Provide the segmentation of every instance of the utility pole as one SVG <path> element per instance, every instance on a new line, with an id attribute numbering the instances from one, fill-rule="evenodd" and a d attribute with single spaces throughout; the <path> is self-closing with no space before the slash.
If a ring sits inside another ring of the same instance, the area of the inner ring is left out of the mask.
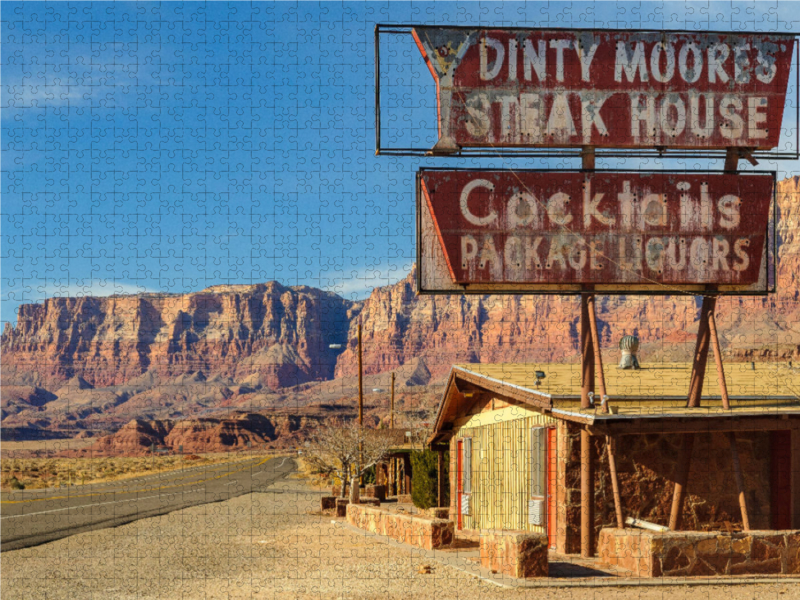
<path id="1" fill-rule="evenodd" d="M 361 316 L 359 316 L 358 333 L 358 363 L 359 373 L 358 382 L 359 406 L 358 411 L 359 427 L 363 429 L 363 369 L 362 346 L 362 329 Z M 359 462 L 358 466 L 359 472 L 359 485 L 363 484 L 363 475 L 361 471 L 363 463 L 363 446 L 360 442 L 359 447 Z"/>
<path id="2" fill-rule="evenodd" d="M 363 426 L 363 369 L 362 346 L 362 325 L 359 317 L 358 332 L 358 365 L 359 373 L 358 378 L 359 410 L 358 414 L 359 422 L 359 426 Z"/>
<path id="3" fill-rule="evenodd" d="M 394 430 L 394 410 L 395 388 L 395 372 L 391 372 L 391 390 L 390 413 L 390 428 Z"/>

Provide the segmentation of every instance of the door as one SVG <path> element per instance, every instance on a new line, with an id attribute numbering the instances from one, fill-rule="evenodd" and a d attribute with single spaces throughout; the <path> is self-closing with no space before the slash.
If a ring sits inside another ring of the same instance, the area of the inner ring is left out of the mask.
<path id="1" fill-rule="evenodd" d="M 771 499 L 771 515 L 772 529 L 783 530 L 791 529 L 791 431 L 770 431 L 770 477 Z"/>
<path id="2" fill-rule="evenodd" d="M 548 544 L 550 548 L 555 548 L 556 543 L 557 521 L 557 513 L 556 492 L 557 470 L 556 428 L 549 428 L 547 431 L 547 526 Z"/>
<path id="3" fill-rule="evenodd" d="M 458 439 L 457 446 L 457 526 L 458 530 L 463 529 L 462 512 L 463 477 L 463 441 Z"/>

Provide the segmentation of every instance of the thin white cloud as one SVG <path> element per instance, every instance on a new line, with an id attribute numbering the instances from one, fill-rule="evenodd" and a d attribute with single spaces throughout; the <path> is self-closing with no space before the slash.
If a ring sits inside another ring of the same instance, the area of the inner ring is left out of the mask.
<path id="1" fill-rule="evenodd" d="M 12 285 L 5 289 L 3 294 L 7 299 L 15 298 L 24 303 L 31 302 L 40 302 L 48 298 L 57 297 L 83 297 L 88 296 L 105 297 L 115 295 L 128 295 L 144 293 L 157 293 L 158 291 L 142 285 L 105 279 L 79 279 L 60 283 L 49 281 L 24 281 L 10 282 Z"/>
<path id="2" fill-rule="evenodd" d="M 323 289 L 351 299 L 363 299 L 369 296 L 375 288 L 396 283 L 407 276 L 412 267 L 412 263 L 404 264 L 386 265 L 378 267 L 355 270 L 349 273 L 333 274 L 329 272 L 322 274 L 328 278 L 329 284 L 321 286 Z"/>

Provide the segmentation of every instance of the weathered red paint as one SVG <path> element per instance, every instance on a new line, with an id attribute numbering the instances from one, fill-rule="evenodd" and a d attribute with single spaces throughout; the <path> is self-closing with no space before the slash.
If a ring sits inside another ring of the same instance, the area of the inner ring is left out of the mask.
<path id="1" fill-rule="evenodd" d="M 770 174 L 736 175 L 732 174 L 493 171 L 434 170 L 420 172 L 420 188 L 427 205 L 453 282 L 461 285 L 488 283 L 551 284 L 622 284 L 648 286 L 660 284 L 750 285 L 764 277 L 765 243 L 774 179 Z"/>
<path id="2" fill-rule="evenodd" d="M 457 147 L 540 147 L 716 148 L 739 147 L 769 149 L 778 146 L 795 37 L 770 34 L 727 34 L 540 30 L 464 29 L 415 26 L 413 35 L 437 84 L 440 149 Z"/>

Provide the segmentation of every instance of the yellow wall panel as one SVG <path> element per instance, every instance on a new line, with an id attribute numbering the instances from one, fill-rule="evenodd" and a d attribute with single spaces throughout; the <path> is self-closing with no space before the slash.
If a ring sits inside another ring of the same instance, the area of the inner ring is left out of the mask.
<path id="1" fill-rule="evenodd" d="M 471 514 L 463 517 L 464 529 L 507 529 L 545 533 L 545 527 L 528 525 L 528 501 L 530 497 L 530 430 L 535 427 L 555 425 L 555 419 L 521 407 L 514 406 L 486 412 L 471 417 L 458 428 L 457 437 L 472 437 L 472 477 Z"/>

